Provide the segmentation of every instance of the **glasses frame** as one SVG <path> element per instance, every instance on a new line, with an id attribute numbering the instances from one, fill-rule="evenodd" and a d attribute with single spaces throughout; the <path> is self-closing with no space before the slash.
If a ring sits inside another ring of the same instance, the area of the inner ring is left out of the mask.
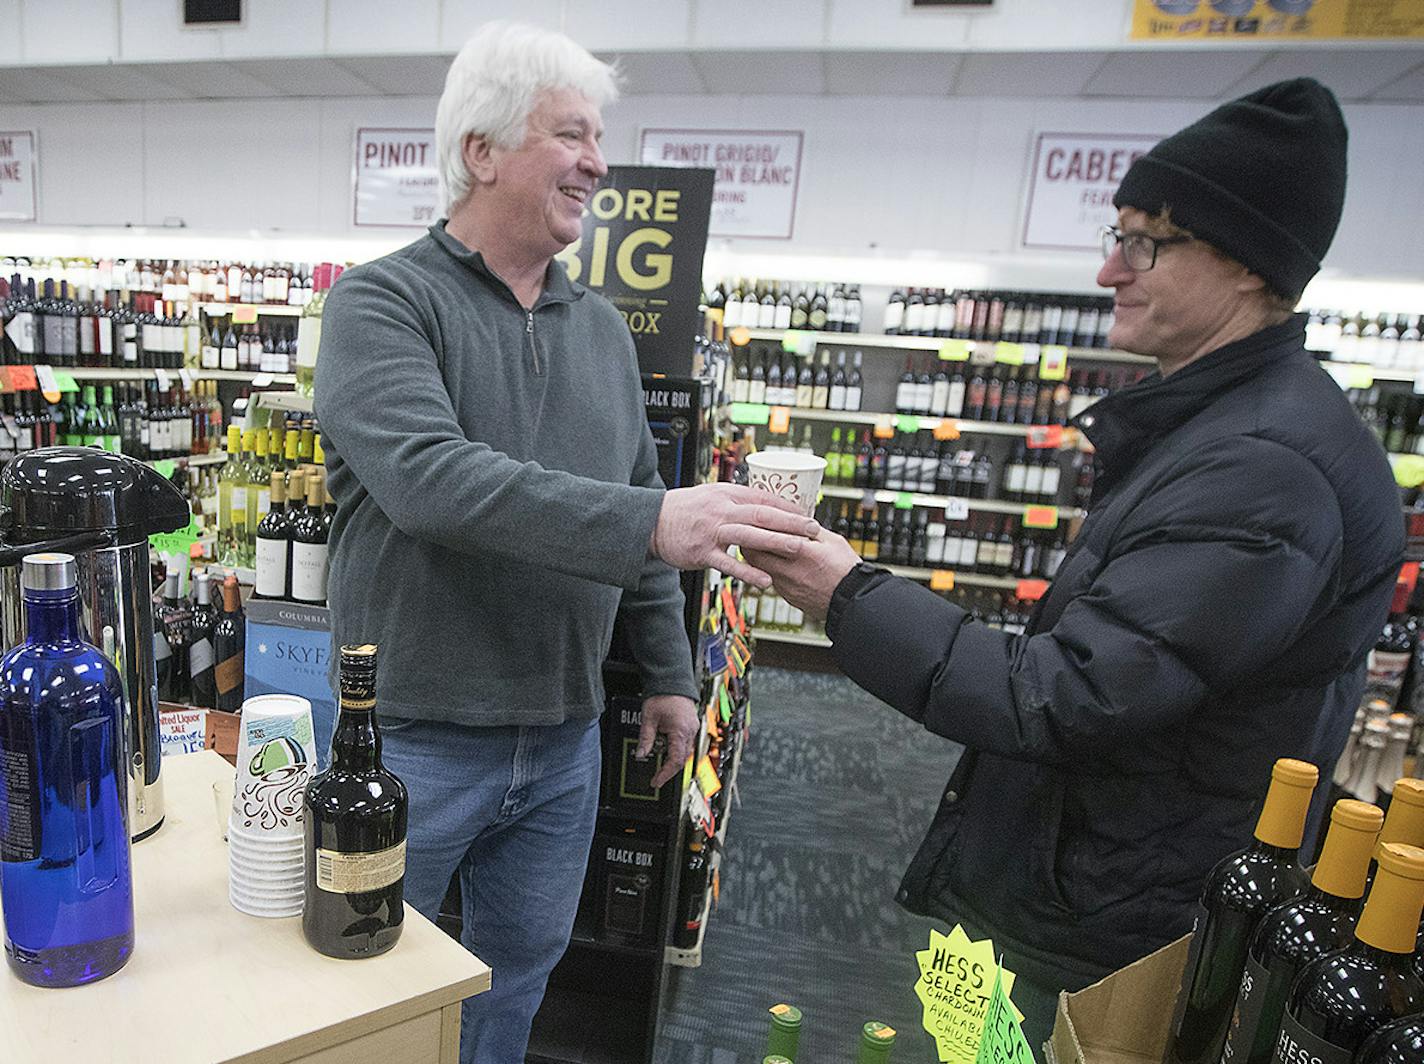
<path id="1" fill-rule="evenodd" d="M 1123 245 L 1125 239 L 1145 240 L 1151 243 L 1151 258 L 1146 266 L 1137 266 L 1130 261 L 1127 250 L 1123 250 L 1123 260 L 1125 265 L 1135 272 L 1147 272 L 1155 267 L 1159 251 L 1162 247 L 1182 244 L 1191 242 L 1196 238 L 1184 234 L 1163 238 L 1158 238 L 1142 232 L 1125 233 L 1116 226 L 1106 225 L 1100 228 L 1100 234 L 1104 260 L 1110 259 L 1114 251 Z"/>

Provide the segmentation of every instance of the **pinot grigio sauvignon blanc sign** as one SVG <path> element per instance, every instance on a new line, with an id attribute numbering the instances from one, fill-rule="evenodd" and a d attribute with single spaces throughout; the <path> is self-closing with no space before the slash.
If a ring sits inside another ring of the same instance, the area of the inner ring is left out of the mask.
<path id="1" fill-rule="evenodd" d="M 434 129 L 361 128 L 356 132 L 353 174 L 354 225 L 370 227 L 428 227 L 439 217 L 440 195 Z"/>
<path id="2" fill-rule="evenodd" d="M 709 235 L 719 237 L 756 237 L 790 239 L 793 230 L 804 135 L 801 131 L 766 131 L 643 129 L 641 137 L 640 160 L 650 166 L 712 168 L 716 174 Z"/>
<path id="3" fill-rule="evenodd" d="M 1051 133 L 1038 133 L 1034 145 L 1021 245 L 1026 248 L 1073 250 L 1097 250 L 1100 246 L 1099 229 L 1115 223 L 1117 214 L 1111 200 L 1132 162 L 1162 139 L 1156 135 Z"/>
<path id="4" fill-rule="evenodd" d="M 37 216 L 36 202 L 37 168 L 35 149 L 35 135 L 33 131 L 0 131 L 0 220 L 35 221 Z"/>

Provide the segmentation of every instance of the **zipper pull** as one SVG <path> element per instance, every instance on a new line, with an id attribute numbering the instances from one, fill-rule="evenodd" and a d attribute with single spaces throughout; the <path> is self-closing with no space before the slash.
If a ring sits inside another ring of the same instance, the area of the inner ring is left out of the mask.
<path id="1" fill-rule="evenodd" d="M 526 311 L 527 319 L 526 330 L 527 334 L 532 336 L 534 331 L 534 320 L 532 310 Z"/>

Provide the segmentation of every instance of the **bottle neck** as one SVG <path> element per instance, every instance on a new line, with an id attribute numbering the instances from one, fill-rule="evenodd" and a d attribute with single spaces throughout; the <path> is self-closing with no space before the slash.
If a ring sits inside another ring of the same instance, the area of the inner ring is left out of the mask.
<path id="1" fill-rule="evenodd" d="M 72 588 L 64 591 L 25 591 L 24 598 L 28 636 L 30 642 L 78 641 L 80 637 L 77 594 Z"/>
<path id="2" fill-rule="evenodd" d="M 374 706 L 353 706 L 343 703 L 340 708 L 332 740 L 332 768 L 353 773 L 373 771 L 381 767 L 381 747 L 379 734 L 374 721 Z"/>

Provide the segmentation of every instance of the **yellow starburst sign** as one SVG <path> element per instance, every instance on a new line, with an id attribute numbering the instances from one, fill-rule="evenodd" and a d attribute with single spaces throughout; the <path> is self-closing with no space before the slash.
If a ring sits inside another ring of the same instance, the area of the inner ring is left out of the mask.
<path id="1" fill-rule="evenodd" d="M 948 936 L 931 928 L 929 947 L 916 953 L 920 974 L 914 989 L 923 1006 L 923 1028 L 935 1038 L 940 1061 L 950 1064 L 974 1064 L 980 1048 L 986 1014 L 994 989 L 996 976 L 1000 979 L 1004 995 L 1010 995 L 1015 977 L 1008 969 L 1000 970 L 991 939 L 972 942 L 957 924 Z M 1023 1015 L 1009 1002 L 1016 1019 L 1021 1020 Z"/>

